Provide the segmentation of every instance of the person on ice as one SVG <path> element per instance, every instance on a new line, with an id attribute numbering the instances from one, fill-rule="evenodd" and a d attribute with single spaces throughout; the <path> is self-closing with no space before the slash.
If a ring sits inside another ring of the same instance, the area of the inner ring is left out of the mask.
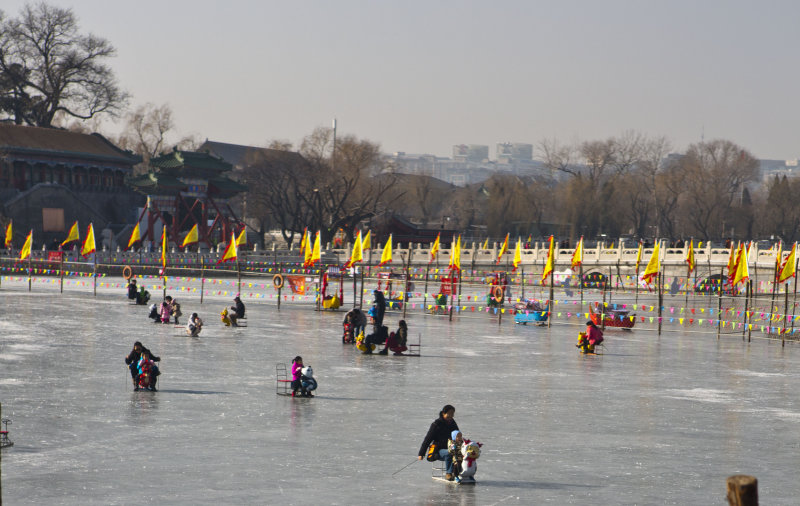
<path id="1" fill-rule="evenodd" d="M 292 392 L 292 397 L 298 396 L 309 397 L 314 397 L 310 390 L 307 389 L 308 385 L 303 379 L 302 370 L 304 366 L 302 356 L 296 356 L 292 362 L 292 380 L 291 384 Z"/>
<path id="2" fill-rule="evenodd" d="M 388 355 L 388 351 L 392 351 L 394 355 L 402 355 L 404 351 L 407 351 L 407 343 L 408 329 L 405 320 L 399 320 L 399 327 L 397 331 L 390 334 L 386 342 L 385 348 L 377 353 L 381 355 Z"/>
<path id="3" fill-rule="evenodd" d="M 139 291 L 136 296 L 136 303 L 140 305 L 146 305 L 150 298 L 150 293 L 146 290 L 143 284 L 139 289 Z"/>
<path id="4" fill-rule="evenodd" d="M 132 278 L 129 282 L 127 288 L 127 293 L 128 299 L 132 300 L 136 300 L 138 292 L 138 288 L 136 280 Z"/>
<path id="5" fill-rule="evenodd" d="M 150 350 L 143 346 L 141 342 L 136 341 L 131 352 L 126 356 L 125 361 L 126 365 L 128 365 L 133 380 L 134 390 L 139 391 L 139 380 L 138 364 L 142 356 L 145 352 L 150 356 L 152 361 L 157 362 L 161 361 L 160 357 L 154 356 L 150 351 Z M 154 366 L 156 377 L 159 373 L 158 367 Z"/>
<path id="6" fill-rule="evenodd" d="M 155 361 L 149 350 L 143 350 L 137 365 L 138 378 L 137 376 L 137 385 L 133 388 L 136 390 L 146 389 L 154 392 L 157 391 L 156 385 L 158 376 L 160 372 L 158 368 L 155 364 Z"/>
<path id="7" fill-rule="evenodd" d="M 382 291 L 378 290 L 374 290 L 373 293 L 374 299 L 374 303 L 373 307 L 370 311 L 374 324 L 374 329 L 377 331 L 383 324 L 386 306 L 386 300 L 384 295 Z"/>
<path id="8" fill-rule="evenodd" d="M 452 455 L 448 452 L 448 442 L 453 430 L 458 430 L 458 426 L 454 419 L 455 408 L 448 404 L 443 407 L 439 414 L 438 418 L 432 422 L 419 450 L 418 455 L 420 461 L 425 455 L 429 461 L 441 460 L 445 461 L 446 471 L 446 479 L 450 481 L 454 480 Z"/>
<path id="9" fill-rule="evenodd" d="M 171 311 L 172 305 L 171 307 L 172 297 L 170 296 L 166 296 L 165 300 L 163 300 L 160 306 L 160 314 L 162 323 L 169 323 L 171 315 Z"/>
<path id="10" fill-rule="evenodd" d="M 170 313 L 173 318 L 174 316 L 174 322 L 176 325 L 179 324 L 179 317 L 182 316 L 181 307 L 177 300 L 173 298 L 170 305 Z"/>
<path id="11" fill-rule="evenodd" d="M 353 308 L 346 314 L 343 322 L 343 326 L 350 325 L 350 327 L 347 333 L 352 342 L 366 328 L 367 320 L 365 313 L 358 308 Z"/>
<path id="12" fill-rule="evenodd" d="M 586 326 L 586 331 L 579 334 L 578 344 L 575 346 L 580 349 L 581 353 L 594 353 L 595 347 L 603 342 L 604 340 L 602 331 L 591 321 L 587 321 Z"/>
<path id="13" fill-rule="evenodd" d="M 450 453 L 450 457 L 453 462 L 453 473 L 455 480 L 459 480 L 460 473 L 461 475 L 463 455 L 462 451 L 463 449 L 464 441 L 462 433 L 458 430 L 453 430 L 447 445 L 448 452 Z"/>
<path id="14" fill-rule="evenodd" d="M 161 323 L 161 317 L 158 306 L 154 303 L 150 305 L 150 312 L 148 316 L 149 318 L 153 319 L 153 323 Z"/>
<path id="15" fill-rule="evenodd" d="M 235 314 L 237 319 L 241 319 L 245 318 L 245 307 L 241 300 L 239 296 L 234 297 L 234 304 L 231 308 Z"/>
<path id="16" fill-rule="evenodd" d="M 235 312 L 229 312 L 228 308 L 224 308 L 222 312 L 220 313 L 221 319 L 225 326 L 229 326 L 238 327 L 237 321 L 237 317 Z"/>
<path id="17" fill-rule="evenodd" d="M 376 345 L 385 344 L 389 337 L 388 333 L 388 329 L 386 326 L 382 326 L 378 327 L 376 325 L 375 330 L 372 334 L 367 335 L 364 340 L 364 343 L 366 346 L 362 354 L 372 354 L 373 346 L 371 345 Z"/>
<path id="18" fill-rule="evenodd" d="M 202 329 L 203 321 L 199 317 L 197 313 L 192 313 L 186 328 L 187 334 L 193 337 L 197 337 Z"/>

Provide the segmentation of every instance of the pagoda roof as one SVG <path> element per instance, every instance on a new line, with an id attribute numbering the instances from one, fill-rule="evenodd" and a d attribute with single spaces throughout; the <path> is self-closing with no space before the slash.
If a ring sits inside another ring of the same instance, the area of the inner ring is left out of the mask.
<path id="1" fill-rule="evenodd" d="M 120 149 L 100 134 L 87 134 L 54 128 L 24 126 L 0 122 L 0 153 L 7 157 L 41 163 L 54 164 L 58 163 L 106 166 L 120 166 L 130 168 L 137 163 L 141 162 L 141 158 L 131 152 Z"/>
<path id="2" fill-rule="evenodd" d="M 212 196 L 217 196 L 223 198 L 229 198 L 248 189 L 247 186 L 223 176 L 219 176 L 208 180 L 208 194 Z"/>
<path id="3" fill-rule="evenodd" d="M 127 179 L 126 183 L 138 192 L 147 195 L 176 195 L 187 188 L 186 184 L 171 174 L 160 172 L 150 172 Z"/>
<path id="4" fill-rule="evenodd" d="M 197 152 L 175 150 L 171 152 L 152 159 L 149 162 L 151 166 L 162 171 L 172 173 L 177 176 L 201 178 L 211 178 L 233 169 L 231 164 L 221 159 L 204 152 Z"/>

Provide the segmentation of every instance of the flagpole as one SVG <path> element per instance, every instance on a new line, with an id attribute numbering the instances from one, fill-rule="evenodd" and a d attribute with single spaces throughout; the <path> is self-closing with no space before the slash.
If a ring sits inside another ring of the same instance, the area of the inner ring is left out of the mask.
<path id="1" fill-rule="evenodd" d="M 60 273 L 60 292 L 63 293 L 63 284 L 64 276 L 63 269 L 64 255 L 64 251 L 60 251 L 60 265 L 59 269 Z"/>
<path id="2" fill-rule="evenodd" d="M 796 301 L 797 287 L 797 267 L 798 259 L 796 255 L 795 260 L 795 268 L 793 296 L 793 308 L 792 313 L 791 332 L 793 335 L 794 328 L 795 310 L 797 305 Z M 795 252 L 796 250 L 796 242 L 795 244 Z M 787 284 L 787 290 L 788 288 L 788 282 Z"/>
<path id="3" fill-rule="evenodd" d="M 723 286 L 722 281 L 722 277 L 724 273 L 724 266 L 720 268 L 720 273 L 718 293 L 718 313 L 717 338 L 719 341 L 720 337 L 722 320 L 721 321 L 722 297 Z M 712 288 L 713 290 L 713 283 Z"/>
<path id="4" fill-rule="evenodd" d="M 201 253 L 200 257 L 201 263 L 201 286 L 200 303 L 203 304 L 204 292 L 204 270 L 205 266 L 204 257 Z"/>
<path id="5" fill-rule="evenodd" d="M 660 336 L 662 332 L 662 317 L 663 295 L 663 280 L 664 266 L 658 273 L 658 335 Z"/>
<path id="6" fill-rule="evenodd" d="M 749 305 L 751 294 L 751 282 L 748 278 L 745 288 L 746 292 L 744 311 L 744 325 L 742 338 L 744 342 L 745 334 L 748 334 L 748 343 L 749 341 L 749 337 L 747 321 L 748 321 L 748 313 Z"/>
<path id="7" fill-rule="evenodd" d="M 236 260 L 237 278 L 237 296 L 240 296 L 241 292 L 241 272 L 239 259 L 239 255 L 237 254 Z"/>
<path id="8" fill-rule="evenodd" d="M 779 272 L 781 260 L 781 253 L 780 251 L 776 253 L 776 263 L 774 277 L 773 276 L 772 296 L 770 308 L 770 313 L 774 312 L 775 301 L 776 297 L 776 290 L 778 283 Z"/>
<path id="9" fill-rule="evenodd" d="M 28 256 L 28 274 L 29 292 L 33 291 L 32 290 L 32 278 L 31 280 L 32 272 L 32 239 L 31 242 L 31 247 Z"/>
<path id="10" fill-rule="evenodd" d="M 450 271 L 450 300 L 449 317 L 449 321 L 452 322 L 453 310 L 453 304 L 456 290 L 455 289 L 453 274 L 454 269 L 451 266 Z"/>
<path id="11" fill-rule="evenodd" d="M 426 266 L 425 277 L 424 287 L 423 298 L 423 312 L 427 311 L 427 306 L 426 301 L 427 303 L 428 281 L 428 277 L 429 273 L 430 263 Z"/>
<path id="12" fill-rule="evenodd" d="M 521 301 L 525 301 L 525 283 L 524 270 L 524 266 L 522 266 L 521 269 Z"/>
<path id="13" fill-rule="evenodd" d="M 93 253 L 93 285 L 94 283 L 93 289 L 94 295 L 96 298 L 97 292 L 97 254 L 95 250 Z"/>
<path id="14" fill-rule="evenodd" d="M 403 300 L 403 318 L 406 318 L 408 302 L 409 298 L 408 295 L 409 283 L 410 269 L 411 249 L 409 246 L 408 258 L 406 262 L 405 271 L 406 271 L 404 291 Z"/>
<path id="15" fill-rule="evenodd" d="M 785 347 L 785 342 L 786 324 L 788 317 L 788 285 L 785 291 L 784 317 L 783 331 L 781 332 L 782 340 L 782 347 Z"/>
<path id="16" fill-rule="evenodd" d="M 550 328 L 552 320 L 554 303 L 553 299 L 554 295 L 554 280 L 555 262 L 555 258 L 553 258 L 553 263 L 550 274 L 550 281 L 549 298 L 548 305 L 550 313 L 548 320 L 548 328 Z"/>

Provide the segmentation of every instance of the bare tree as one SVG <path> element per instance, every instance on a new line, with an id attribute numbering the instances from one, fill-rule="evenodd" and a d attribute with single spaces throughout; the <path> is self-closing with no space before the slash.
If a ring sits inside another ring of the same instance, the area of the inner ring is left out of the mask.
<path id="1" fill-rule="evenodd" d="M 71 10 L 40 3 L 23 7 L 18 18 L 0 18 L 0 69 L 3 93 L 2 111 L 11 116 L 16 123 L 47 127 L 51 126 L 57 114 L 83 119 L 88 119 L 102 113 L 114 115 L 125 105 L 128 95 L 118 87 L 113 71 L 103 62 L 115 55 L 115 49 L 106 39 L 90 34 L 79 34 L 77 20 Z"/>

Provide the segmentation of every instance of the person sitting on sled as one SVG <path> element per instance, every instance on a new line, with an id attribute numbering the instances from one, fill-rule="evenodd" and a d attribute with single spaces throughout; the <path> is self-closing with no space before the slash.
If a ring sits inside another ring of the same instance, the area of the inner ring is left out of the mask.
<path id="1" fill-rule="evenodd" d="M 157 391 L 156 385 L 158 376 L 160 372 L 149 350 L 143 350 L 137 365 L 137 383 L 134 388 L 135 391 L 143 389 L 146 389 L 154 392 Z"/>
<path id="2" fill-rule="evenodd" d="M 150 312 L 148 316 L 150 318 L 154 320 L 154 323 L 161 323 L 161 318 L 158 306 L 155 303 L 150 305 Z"/>
<path id="3" fill-rule="evenodd" d="M 458 430 L 458 426 L 454 419 L 455 408 L 448 404 L 443 407 L 439 414 L 438 418 L 432 422 L 419 450 L 417 459 L 421 460 L 427 455 L 427 461 L 444 460 L 446 468 L 446 474 L 445 478 L 451 482 L 454 478 L 454 472 L 452 455 L 448 452 L 447 443 L 449 438 L 454 430 Z"/>
<path id="4" fill-rule="evenodd" d="M 203 322 L 199 317 L 197 313 L 192 313 L 186 328 L 187 334 L 195 338 L 200 332 L 202 328 Z"/>
<path id="5" fill-rule="evenodd" d="M 462 433 L 458 430 L 453 430 L 448 441 L 447 448 L 453 463 L 453 474 L 456 480 L 459 480 L 458 476 L 461 472 L 462 468 L 461 464 L 463 459 L 462 450 L 464 442 Z"/>
<path id="6" fill-rule="evenodd" d="M 245 307 L 241 300 L 239 296 L 234 297 L 234 306 L 231 306 L 231 310 L 235 313 L 237 319 L 243 319 L 245 316 Z"/>
<path id="7" fill-rule="evenodd" d="M 129 368 L 133 380 L 134 390 L 139 390 L 139 383 L 138 378 L 139 374 L 138 369 L 138 364 L 142 354 L 146 352 L 150 356 L 152 361 L 157 362 L 161 361 L 160 357 L 154 356 L 150 351 L 150 350 L 143 346 L 141 342 L 136 341 L 131 352 L 126 356 L 125 361 Z M 157 366 L 154 366 L 156 376 L 159 372 Z"/>
<path id="8" fill-rule="evenodd" d="M 136 279 L 131 278 L 127 286 L 127 295 L 128 299 L 133 300 L 137 299 L 138 288 L 136 280 Z"/>
<path id="9" fill-rule="evenodd" d="M 587 321 L 586 331 L 579 334 L 578 344 L 575 346 L 581 349 L 581 353 L 594 353 L 596 346 L 602 343 L 604 339 L 602 331 L 591 321 Z"/>
<path id="10" fill-rule="evenodd" d="M 143 285 L 139 287 L 139 291 L 136 296 L 136 303 L 140 305 L 146 305 L 150 298 L 150 294 Z"/>
<path id="11" fill-rule="evenodd" d="M 221 319 L 225 326 L 229 326 L 238 327 L 236 313 L 230 312 L 227 307 L 220 313 Z"/>
<path id="12" fill-rule="evenodd" d="M 388 355 L 388 351 L 392 351 L 394 355 L 402 355 L 404 351 L 407 351 L 407 338 L 408 330 L 405 320 L 399 320 L 399 327 L 397 331 L 389 334 L 385 348 L 377 353 L 381 355 Z"/>
<path id="13" fill-rule="evenodd" d="M 388 330 L 387 326 L 381 326 L 379 327 L 375 326 L 374 332 L 366 336 L 363 342 L 366 347 L 362 354 L 371 354 L 374 347 L 373 345 L 385 344 L 389 337 Z"/>
<path id="14" fill-rule="evenodd" d="M 292 397 L 298 396 L 309 397 L 314 397 L 312 393 L 307 388 L 308 384 L 305 383 L 302 378 L 303 360 L 301 356 L 296 356 L 292 362 L 292 380 L 291 384 L 292 392 Z"/>

